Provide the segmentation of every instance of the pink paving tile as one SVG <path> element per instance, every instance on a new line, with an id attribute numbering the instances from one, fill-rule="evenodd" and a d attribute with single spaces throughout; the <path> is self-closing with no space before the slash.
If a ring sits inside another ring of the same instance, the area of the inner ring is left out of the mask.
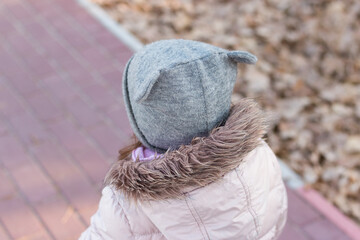
<path id="1" fill-rule="evenodd" d="M 20 198 L 16 197 L 11 199 L 0 201 L 0 211 L 1 213 L 0 218 L 4 225 L 11 235 L 12 238 L 17 239 L 23 238 L 26 239 L 50 237 L 39 220 L 34 214 L 31 210 Z"/>
<path id="2" fill-rule="evenodd" d="M 89 148 L 89 140 L 86 136 L 81 133 L 79 129 L 71 122 L 67 120 L 63 120 L 65 121 L 60 121 L 56 123 L 49 126 L 50 130 L 58 137 L 62 145 L 67 149 L 70 154 L 72 154 L 79 151 L 83 151 Z"/>
<path id="3" fill-rule="evenodd" d="M 350 239 L 334 225 L 329 221 L 326 219 L 321 219 L 310 223 L 305 226 L 304 225 L 304 230 L 308 235 L 311 239 L 316 240 L 325 240 L 323 239 L 330 240 L 338 240 L 342 239 L 343 240 Z"/>
<path id="4" fill-rule="evenodd" d="M 128 119 L 126 111 L 123 105 L 119 105 L 119 106 L 112 108 L 107 111 L 107 117 L 109 117 L 112 121 L 114 125 L 115 126 L 120 129 L 123 134 L 125 142 L 127 141 L 127 139 L 134 135 Z"/>
<path id="5" fill-rule="evenodd" d="M 79 174 L 70 174 L 67 178 L 62 180 L 60 184 L 63 190 L 65 195 L 70 201 L 87 223 L 88 224 L 92 215 L 96 212 L 100 198 L 100 191 L 96 190 L 88 181 Z"/>
<path id="6" fill-rule="evenodd" d="M 26 27 L 27 32 L 34 38 L 39 40 L 35 42 L 39 47 L 43 48 L 43 54 L 57 60 L 63 68 L 67 69 L 69 67 L 76 64 L 79 65 L 73 58 L 73 57 L 69 55 L 67 50 L 60 46 L 57 40 L 52 36 L 38 23 L 33 23 L 35 24 L 30 24 L 30 28 Z M 57 24 L 59 24 L 59 20 L 63 19 L 57 16 L 56 21 L 57 19 Z M 39 32 L 40 36 L 36 38 L 36 36 Z M 61 38 L 62 34 L 57 34 Z M 64 19 L 62 21 L 66 23 Z M 65 26 L 64 29 L 66 29 Z M 32 32 L 35 31 L 35 33 Z"/>
<path id="7" fill-rule="evenodd" d="M 112 48 L 111 49 L 110 55 L 114 57 L 117 61 L 119 65 L 118 66 L 122 68 L 123 68 L 127 65 L 126 64 L 133 54 L 133 52 L 129 50 L 128 51 L 124 50 L 124 46 L 119 45 Z"/>
<path id="8" fill-rule="evenodd" d="M 38 0 L 34 1 L 31 1 L 31 3 L 27 4 L 31 9 L 33 11 L 39 14 L 41 14 L 47 11 L 48 11 L 53 8 L 56 8 L 56 4 L 53 4 L 53 1 L 43 0 Z M 23 0 L 22 2 L 24 3 Z"/>
<path id="9" fill-rule="evenodd" d="M 1 118 L 0 119 L 0 137 L 9 133 L 9 130 L 7 126 L 5 126 L 5 124 Z"/>
<path id="10" fill-rule="evenodd" d="M 70 82 L 71 83 L 75 86 L 79 87 L 80 88 L 85 88 L 92 85 L 97 84 L 97 82 L 94 77 L 95 76 L 91 75 L 90 71 L 80 68 L 81 69 L 77 69 L 74 71 L 69 71 L 68 74 L 68 78 Z"/>
<path id="11" fill-rule="evenodd" d="M 68 25 L 71 26 L 65 30 L 67 31 L 62 31 L 61 37 L 66 41 L 68 45 L 69 45 L 77 51 L 85 51 L 89 49 L 96 47 L 90 43 L 87 39 L 88 39 L 88 35 L 85 35 L 81 32 L 74 28 L 74 26 Z"/>
<path id="12" fill-rule="evenodd" d="M 33 80 L 32 75 L 27 72 L 29 69 L 25 62 L 21 60 L 21 58 L 16 57 L 15 53 L 7 51 L 0 46 L 0 70 L 2 74 L 1 77 L 5 79 L 21 93 L 26 93 L 34 91 L 37 87 Z"/>
<path id="13" fill-rule="evenodd" d="M 99 125 L 89 128 L 88 131 L 89 135 L 92 136 L 95 140 L 105 152 L 107 155 L 115 160 L 117 156 L 119 149 L 124 146 L 124 139 L 117 136 L 112 128 L 105 124 L 97 124 Z"/>
<path id="14" fill-rule="evenodd" d="M 96 151 L 89 143 L 86 137 L 81 134 L 73 125 L 68 122 L 63 122 L 51 127 L 56 135 L 58 135 L 61 141 L 74 159 L 74 160 L 78 162 L 82 168 L 88 175 L 94 183 L 99 184 L 99 180 L 101 182 L 108 168 L 108 165 L 103 156 Z"/>
<path id="15" fill-rule="evenodd" d="M 62 61 L 67 60 L 68 56 L 70 55 L 68 50 L 62 46 L 56 38 L 48 33 L 39 23 L 33 24 L 35 25 L 30 24 L 26 26 L 26 30 L 30 36 L 31 33 L 33 33 L 32 37 L 37 41 L 33 41 L 38 47 L 42 49 L 42 54 L 47 57 L 55 60 Z M 34 33 L 35 30 L 38 33 Z M 38 38 L 37 35 L 41 35 Z"/>
<path id="16" fill-rule="evenodd" d="M 26 111 L 24 107 L 18 99 L 16 95 L 8 89 L 5 85 L 0 82 L 0 112 L 10 117 L 15 116 L 24 111 Z"/>
<path id="17" fill-rule="evenodd" d="M 40 92 L 37 93 L 37 94 L 27 98 L 27 100 L 30 105 L 35 112 L 37 117 L 41 120 L 55 120 L 63 117 L 64 115 L 64 111 L 58 106 L 54 104 L 54 99 L 50 97 L 52 95 L 49 95 L 44 91 Z"/>
<path id="18" fill-rule="evenodd" d="M 92 35 L 97 34 L 100 32 L 104 32 L 104 27 L 88 13 L 84 11 L 82 11 L 75 14 L 73 14 L 73 18 L 88 32 Z"/>
<path id="19" fill-rule="evenodd" d="M 289 220 L 295 224 L 302 226 L 308 224 L 308 223 L 313 221 L 321 219 L 321 215 L 305 201 L 300 197 L 299 197 L 297 193 L 291 190 L 287 190 L 288 196 L 288 220 Z"/>
<path id="20" fill-rule="evenodd" d="M 66 18 L 62 17 L 59 17 L 55 15 L 55 17 L 51 22 L 50 26 L 58 33 L 57 36 L 62 39 L 64 38 L 63 35 L 65 35 L 67 31 L 68 31 L 73 28 L 72 27 L 68 22 Z M 60 12 L 58 12 L 58 14 L 63 14 Z M 58 9 L 57 11 L 59 11 Z M 54 17 L 53 15 L 52 17 Z M 59 34 L 60 33 L 62 34 Z"/>
<path id="21" fill-rule="evenodd" d="M 91 215 L 95 212 L 100 196 L 100 192 L 97 191 L 88 180 L 88 179 L 62 152 L 58 147 L 52 144 L 42 144 L 44 145 L 38 146 L 34 149 L 36 156 L 49 173 L 52 178 L 59 187 L 61 191 L 70 201 L 73 205 L 85 219 L 89 219 Z"/>
<path id="22" fill-rule="evenodd" d="M 71 30 L 75 30 L 81 34 L 87 34 L 82 36 L 87 38 L 88 39 L 92 37 L 91 36 L 85 28 L 77 21 L 75 16 L 80 15 L 84 12 L 81 6 L 77 5 L 74 8 L 73 2 L 72 4 L 71 0 L 66 3 L 65 2 L 65 1 L 60 2 L 68 6 L 58 6 L 57 11 L 58 9 L 58 14 L 61 14 L 61 16 L 66 16 L 66 21 L 70 28 L 66 28 L 64 29 L 65 31 L 71 29 Z"/>
<path id="23" fill-rule="evenodd" d="M 16 191 L 11 181 L 8 176 L 8 175 L 5 174 L 5 170 L 2 168 L 0 168 L 0 202 L 3 201 L 15 198 L 17 195 Z"/>
<path id="24" fill-rule="evenodd" d="M 18 21 L 23 23 L 27 23 L 31 20 L 33 20 L 35 16 L 28 10 L 30 9 L 25 8 L 23 4 L 19 3 L 11 5 L 6 6 L 8 7 L 7 8 L 11 13 Z"/>
<path id="25" fill-rule="evenodd" d="M 59 138 L 62 143 L 67 150 L 74 159 L 79 163 L 92 179 L 97 184 L 101 178 L 101 181 L 107 169 L 108 165 L 106 161 L 103 156 L 96 151 L 89 143 L 88 139 L 77 130 L 74 125 L 67 121 L 66 121 L 55 124 L 50 127 Z M 88 115 L 82 116 L 80 118 L 86 117 L 87 116 L 92 117 L 97 116 L 89 110 Z M 88 119 L 84 119 L 86 126 L 91 126 Z M 81 106 L 75 104 L 74 102 L 74 106 L 84 107 L 86 110 L 87 105 Z M 77 109 L 80 111 L 74 114 L 81 114 L 83 109 Z"/>
<path id="26" fill-rule="evenodd" d="M 74 164 L 64 152 L 57 144 L 47 142 L 37 146 L 32 147 L 34 154 L 38 160 L 46 170 L 55 183 L 60 186 L 62 181 L 68 177 L 72 175 L 82 175 L 82 172 Z"/>
<path id="27" fill-rule="evenodd" d="M 62 9 L 62 11 L 68 13 L 70 15 L 78 14 L 79 13 L 83 13 L 84 11 L 84 10 L 80 5 L 76 4 L 71 0 L 64 0 L 60 2 L 59 1 L 58 7 Z"/>
<path id="28" fill-rule="evenodd" d="M 11 47 L 11 51 L 18 55 L 17 56 L 17 57 L 22 58 L 30 58 L 37 55 L 36 51 L 32 46 L 26 36 L 18 32 L 15 32 L 12 34 L 7 35 L 6 40 L 7 44 Z"/>
<path id="29" fill-rule="evenodd" d="M 48 41 L 51 36 L 43 26 L 38 22 L 31 22 L 29 23 L 28 23 L 24 26 L 23 26 L 25 34 L 28 38 L 36 40 L 34 41 L 36 42 L 41 42 L 41 43 L 45 42 L 44 39 Z"/>
<path id="30" fill-rule="evenodd" d="M 85 127 L 93 126 L 94 125 L 103 121 L 100 116 L 98 112 L 88 104 L 83 101 L 80 97 L 77 97 L 72 100 L 74 101 L 68 102 L 66 104 L 66 108 L 75 118 L 78 122 L 80 126 Z"/>
<path id="31" fill-rule="evenodd" d="M 15 27 L 14 26 L 9 20 L 5 13 L 8 10 L 4 8 L 6 7 L 2 7 L 1 9 L 0 7 L 0 32 L 5 35 L 0 36 L 0 39 L 4 37 L 6 37 L 6 35 L 11 34 L 16 31 Z"/>
<path id="32" fill-rule="evenodd" d="M 85 225 L 81 222 L 74 207 L 65 202 L 60 196 L 54 196 L 54 197 L 46 199 L 40 203 L 36 204 L 35 207 L 38 212 L 40 216 L 46 224 L 46 225 L 56 239 L 77 239 L 82 231 L 85 229 Z"/>
<path id="33" fill-rule="evenodd" d="M 45 20 L 46 24 L 45 23 L 46 27 L 50 27 L 52 26 L 54 22 L 61 20 L 63 17 L 64 19 L 64 14 L 60 11 L 58 6 L 56 5 L 58 4 L 53 4 L 53 7 L 45 9 L 47 10 L 42 12 L 37 11 L 34 7 L 31 6 L 31 4 L 26 4 L 29 9 L 35 14 L 39 14 L 37 15 L 41 17 L 41 20 Z"/>
<path id="34" fill-rule="evenodd" d="M 295 225 L 296 224 L 292 225 L 291 223 L 287 222 L 283 231 L 279 238 L 279 240 L 309 240 L 311 239 L 307 237 L 299 226 Z"/>
<path id="35" fill-rule="evenodd" d="M 102 78 L 103 81 L 105 82 L 112 88 L 120 95 L 122 94 L 122 69 L 119 68 L 118 70 L 111 70 L 107 72 L 103 73 L 100 74 Z"/>
<path id="36" fill-rule="evenodd" d="M 5 135 L 0 137 L 0 155 L 1 159 L 0 160 L 4 166 L 10 170 L 14 170 L 22 165 L 27 163 L 31 161 L 30 157 L 26 154 L 25 150 L 18 141 L 16 138 L 11 135 Z"/>
<path id="37" fill-rule="evenodd" d="M 338 227 L 353 239 L 360 239 L 360 226 L 356 225 L 356 223 L 351 220 L 343 214 L 329 202 L 322 197 L 318 192 L 312 189 L 299 189 L 298 191 L 302 197 L 306 199 L 310 203 L 320 212 L 336 225 Z"/>
<path id="38" fill-rule="evenodd" d="M 0 239 L 5 240 L 10 240 L 10 236 L 8 234 L 5 230 L 3 226 L 0 225 Z"/>
<path id="39" fill-rule="evenodd" d="M 27 65 L 31 74 L 32 78 L 36 81 L 40 81 L 48 77 L 50 77 L 56 74 L 55 70 L 54 69 L 50 64 L 47 59 L 39 54 L 35 56 L 31 56 L 31 57 L 25 54 L 24 53 L 25 58 L 24 56 L 23 58 Z"/>
<path id="40" fill-rule="evenodd" d="M 21 190 L 27 198 L 31 203 L 39 202 L 53 195 L 57 194 L 55 187 L 44 173 L 41 168 L 32 162 L 28 162 L 15 169 L 11 172 L 17 184 Z"/>
<path id="41" fill-rule="evenodd" d="M 0 45 L 0 70 L 2 74 L 0 75 L 3 77 L 11 77 L 14 73 L 18 71 L 18 63 L 15 61 L 14 56 L 9 53 L 8 52 L 5 48 L 3 44 L 1 47 Z"/>
<path id="42" fill-rule="evenodd" d="M 10 117 L 10 122 L 14 129 L 17 134 L 25 144 L 30 145 L 36 145 L 49 140 L 52 138 L 50 134 L 46 131 L 44 127 L 40 121 L 33 116 L 33 115 L 26 111 L 21 113 L 14 117 Z"/>
<path id="43" fill-rule="evenodd" d="M 82 89 L 85 94 L 89 97 L 91 98 L 92 102 L 96 107 L 101 108 L 107 108 L 115 104 L 117 104 L 117 101 L 121 99 L 117 96 L 113 96 L 110 90 L 110 88 L 108 88 L 100 84 L 97 83 Z"/>
<path id="44" fill-rule="evenodd" d="M 33 80 L 33 76 L 25 71 L 23 70 L 27 67 L 22 68 L 23 64 L 26 64 L 22 62 L 19 66 L 17 63 L 14 63 L 14 66 L 18 66 L 16 71 L 8 72 L 3 73 L 6 75 L 8 81 L 7 81 L 9 85 L 14 87 L 19 93 L 25 96 L 29 96 L 30 95 L 37 91 L 39 88 L 36 82 Z"/>
<path id="45" fill-rule="evenodd" d="M 68 103 L 75 99 L 77 96 L 77 94 L 73 87 L 70 86 L 62 77 L 58 76 L 55 76 L 51 78 L 47 78 L 47 79 L 43 81 L 43 86 L 46 87 L 49 92 L 50 92 L 51 96 L 54 96 L 58 101 L 56 102 L 63 103 Z"/>
<path id="46" fill-rule="evenodd" d="M 51 35 L 44 38 L 36 42 L 41 49 L 42 47 L 42 51 L 44 55 L 48 58 L 53 60 L 59 63 L 67 62 L 71 61 L 71 63 L 74 58 L 71 54 L 71 49 L 68 49 L 66 45 L 65 47 L 63 40 L 62 42 L 55 34 L 55 36 Z M 79 65 L 77 63 L 77 65 L 75 67 Z"/>
<path id="47" fill-rule="evenodd" d="M 107 172 L 109 168 L 109 164 L 105 158 L 93 148 L 89 148 L 85 151 L 79 151 L 74 153 L 73 156 L 75 160 L 79 162 L 79 163 L 85 171 L 90 177 L 93 183 L 97 184 L 99 186 L 103 185 L 103 181 Z"/>
<path id="48" fill-rule="evenodd" d="M 11 6 L 12 5 L 16 5 L 20 3 L 20 0 L 2 0 L 2 6 L 6 7 L 4 8 L 7 9 L 7 7 Z"/>
<path id="49" fill-rule="evenodd" d="M 79 60 L 69 53 L 67 53 L 67 54 L 61 57 L 56 57 L 54 60 L 59 67 L 60 67 L 59 70 L 61 70 L 63 72 L 71 72 L 71 71 L 80 69 L 84 68 L 84 64 L 81 64 Z"/>
<path id="50" fill-rule="evenodd" d="M 89 67 L 93 69 L 100 70 L 105 68 L 114 64 L 114 61 L 113 61 L 105 54 L 98 48 L 92 48 L 84 50 L 79 50 L 79 53 L 82 57 L 85 63 L 87 63 Z"/>
<path id="51" fill-rule="evenodd" d="M 118 39 L 115 35 L 110 32 L 104 31 L 100 32 L 100 33 L 93 35 L 93 39 L 99 44 L 103 47 L 110 50 L 111 49 L 116 49 L 120 46 L 124 46 L 123 45 Z M 128 51 L 127 48 L 122 48 L 125 50 L 123 51 Z"/>

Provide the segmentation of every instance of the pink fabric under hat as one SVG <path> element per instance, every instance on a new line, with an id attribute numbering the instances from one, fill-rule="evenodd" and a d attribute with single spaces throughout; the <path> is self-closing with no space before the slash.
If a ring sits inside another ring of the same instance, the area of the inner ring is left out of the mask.
<path id="1" fill-rule="evenodd" d="M 138 159 L 141 161 L 149 161 L 153 160 L 162 156 L 164 154 L 159 154 L 152 150 L 145 147 L 141 146 L 132 151 L 132 160 L 135 161 Z"/>

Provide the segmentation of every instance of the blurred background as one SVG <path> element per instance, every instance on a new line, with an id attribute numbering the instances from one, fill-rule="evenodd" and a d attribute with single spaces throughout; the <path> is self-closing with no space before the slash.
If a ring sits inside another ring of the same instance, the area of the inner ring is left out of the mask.
<path id="1" fill-rule="evenodd" d="M 103 8 L 124 27 L 135 35 L 144 43 L 171 38 L 179 38 L 203 41 L 227 49 L 245 50 L 255 54 L 259 60 L 255 66 L 240 66 L 239 79 L 235 87 L 234 98 L 249 97 L 256 98 L 271 114 L 273 119 L 271 130 L 268 135 L 268 142 L 277 155 L 302 176 L 306 183 L 318 190 L 345 213 L 360 223 L 360 2 L 356 0 L 335 1 L 331 0 L 307 0 L 301 1 L 279 0 L 254 0 L 250 1 L 212 0 L 92 0 Z"/>

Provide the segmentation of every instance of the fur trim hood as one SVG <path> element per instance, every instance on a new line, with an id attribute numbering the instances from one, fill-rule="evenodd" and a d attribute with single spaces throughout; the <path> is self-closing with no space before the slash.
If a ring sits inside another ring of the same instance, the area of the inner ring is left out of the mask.
<path id="1" fill-rule="evenodd" d="M 125 159 L 119 159 L 112 167 L 108 173 L 105 180 L 106 184 L 114 186 L 117 190 L 121 191 L 130 199 L 143 201 L 154 200 L 162 200 L 172 198 L 182 198 L 184 194 L 190 190 L 205 186 L 222 178 L 225 174 L 238 167 L 246 156 L 260 144 L 263 137 L 266 132 L 266 121 L 263 113 L 258 106 L 253 100 L 243 99 L 231 107 L 229 116 L 225 124 L 212 130 L 207 137 L 197 137 L 192 140 L 191 144 L 187 145 L 183 145 L 177 150 L 166 152 L 162 157 L 148 162 L 136 161 L 132 161 L 131 156 Z"/>

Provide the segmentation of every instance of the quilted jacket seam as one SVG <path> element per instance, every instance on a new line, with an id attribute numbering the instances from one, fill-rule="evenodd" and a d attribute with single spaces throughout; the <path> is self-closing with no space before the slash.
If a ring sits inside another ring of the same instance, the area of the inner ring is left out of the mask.
<path id="1" fill-rule="evenodd" d="M 252 215 L 257 235 L 257 237 L 260 233 L 260 229 L 258 219 L 258 217 L 254 209 L 253 208 L 251 200 L 251 196 L 250 191 L 248 187 L 248 186 L 245 181 L 239 174 L 237 168 L 236 170 L 236 174 L 240 182 L 244 189 L 246 197 L 247 204 L 247 208 L 250 214 Z"/>
<path id="2" fill-rule="evenodd" d="M 195 212 L 195 213 L 200 221 L 204 231 L 205 231 L 206 234 L 208 239 L 210 239 L 208 232 L 202 219 L 200 216 L 200 215 L 193 204 L 192 205 L 191 199 L 188 200 L 190 200 L 189 202 Z"/>
<path id="3" fill-rule="evenodd" d="M 157 232 L 153 232 L 141 234 L 135 234 L 135 236 L 140 237 L 146 236 L 150 236 L 151 234 L 151 236 L 156 235 L 161 235 L 159 234 L 164 235 L 159 231 Z"/>
<path id="4" fill-rule="evenodd" d="M 125 221 L 129 228 L 129 231 L 132 237 L 134 237 L 134 234 L 132 230 L 131 225 L 126 213 L 124 208 L 120 201 L 119 202 L 117 198 L 116 201 L 119 206 L 120 206 L 123 212 Z M 113 192 L 114 196 L 116 196 L 113 190 L 113 189 L 110 190 Z"/>
<path id="5" fill-rule="evenodd" d="M 191 214 L 198 226 L 200 232 L 204 240 L 205 239 L 206 239 L 202 230 L 200 224 L 198 220 L 191 209 L 191 206 L 190 208 L 189 203 L 187 197 L 184 198 L 184 199 L 186 203 L 187 207 L 189 210 Z"/>

